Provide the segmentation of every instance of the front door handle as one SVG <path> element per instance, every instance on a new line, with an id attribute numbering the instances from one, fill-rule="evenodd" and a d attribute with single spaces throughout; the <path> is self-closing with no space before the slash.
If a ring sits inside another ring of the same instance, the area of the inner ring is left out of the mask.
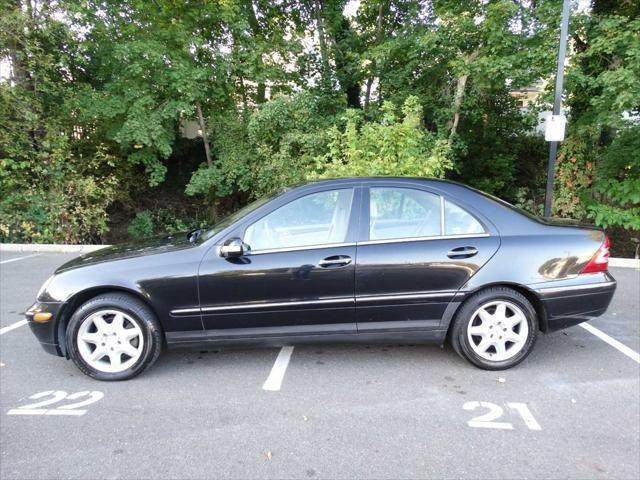
<path id="1" fill-rule="evenodd" d="M 319 266 L 322 267 L 345 266 L 351 263 L 352 260 L 351 257 L 344 255 L 336 255 L 334 256 L 326 257 L 319 262 Z"/>
<path id="2" fill-rule="evenodd" d="M 466 246 L 462 247 L 458 247 L 451 250 L 446 254 L 450 258 L 468 258 L 473 256 L 478 253 L 478 249 L 474 247 L 470 246 Z"/>

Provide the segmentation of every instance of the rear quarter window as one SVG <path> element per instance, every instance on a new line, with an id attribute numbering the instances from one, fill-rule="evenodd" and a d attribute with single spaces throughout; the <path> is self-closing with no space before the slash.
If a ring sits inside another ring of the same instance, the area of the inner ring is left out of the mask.
<path id="1" fill-rule="evenodd" d="M 444 205 L 445 215 L 445 235 L 458 235 L 481 234 L 485 233 L 485 230 L 481 223 L 471 214 L 457 205 L 446 200 L 445 201 Z"/>

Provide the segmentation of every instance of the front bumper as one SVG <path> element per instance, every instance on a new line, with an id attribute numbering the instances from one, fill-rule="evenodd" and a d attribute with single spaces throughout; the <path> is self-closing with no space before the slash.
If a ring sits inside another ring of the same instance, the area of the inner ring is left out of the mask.
<path id="1" fill-rule="evenodd" d="M 40 343 L 43 349 L 48 353 L 59 356 L 65 356 L 58 339 L 58 327 L 60 324 L 60 316 L 64 304 L 51 302 L 37 302 L 25 312 L 25 316 L 28 322 L 30 328 Z M 43 322 L 34 320 L 35 313 L 44 313 L 45 312 L 53 314 L 50 320 Z"/>
<path id="2" fill-rule="evenodd" d="M 605 313 L 612 299 L 616 289 L 617 283 L 609 273 L 603 273 L 587 279 L 581 277 L 573 281 L 563 281 L 562 284 L 539 286 L 535 291 L 545 307 L 546 315 L 546 327 L 549 332 L 573 326 Z"/>

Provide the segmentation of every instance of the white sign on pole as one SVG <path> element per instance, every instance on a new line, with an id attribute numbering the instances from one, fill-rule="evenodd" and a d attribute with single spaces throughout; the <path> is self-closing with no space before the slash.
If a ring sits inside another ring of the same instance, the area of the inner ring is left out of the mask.
<path id="1" fill-rule="evenodd" d="M 559 115 L 552 115 L 548 117 L 546 121 L 545 136 L 545 140 L 551 142 L 558 142 L 564 140 L 566 123 L 567 123 L 567 119 L 565 115 L 561 114 Z"/>

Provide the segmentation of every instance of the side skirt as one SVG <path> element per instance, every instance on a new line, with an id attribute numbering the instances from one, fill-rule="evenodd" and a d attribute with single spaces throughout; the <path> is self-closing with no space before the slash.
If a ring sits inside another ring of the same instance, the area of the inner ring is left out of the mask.
<path id="1" fill-rule="evenodd" d="M 167 344 L 170 349 L 193 349 L 223 346 L 254 346 L 275 347 L 288 345 L 328 343 L 405 343 L 438 344 L 444 343 L 447 330 L 413 330 L 409 331 L 362 333 L 351 332 L 345 333 L 288 334 L 249 336 L 245 335 L 239 336 L 229 336 L 221 337 L 220 333 L 215 331 L 181 332 L 166 332 L 166 338 Z"/>

